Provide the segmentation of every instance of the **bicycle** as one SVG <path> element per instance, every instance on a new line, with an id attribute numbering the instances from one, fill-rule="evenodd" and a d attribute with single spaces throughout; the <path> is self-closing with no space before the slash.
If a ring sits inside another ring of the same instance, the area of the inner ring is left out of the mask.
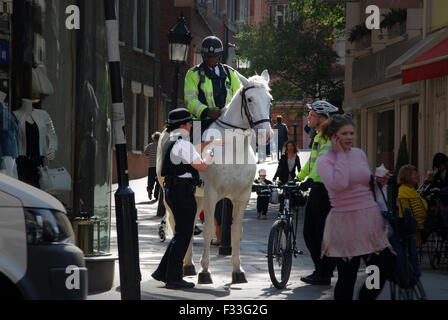
<path id="1" fill-rule="evenodd" d="M 269 235 L 267 256 L 269 273 L 272 284 L 278 289 L 285 288 L 290 276 L 292 264 L 292 256 L 296 257 L 303 254 L 302 250 L 298 250 L 296 245 L 298 226 L 298 209 L 306 204 L 307 199 L 304 194 L 294 182 L 283 185 L 269 185 L 265 186 L 255 185 L 253 186 L 262 190 L 268 190 L 278 189 L 282 190 L 280 211 L 278 220 L 274 222 Z"/>

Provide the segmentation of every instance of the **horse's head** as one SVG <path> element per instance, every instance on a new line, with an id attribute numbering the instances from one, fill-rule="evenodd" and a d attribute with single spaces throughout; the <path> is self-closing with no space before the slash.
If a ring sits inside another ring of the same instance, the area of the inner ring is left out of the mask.
<path id="1" fill-rule="evenodd" d="M 256 75 L 248 79 L 242 75 L 238 74 L 243 86 L 242 90 L 243 116 L 245 116 L 250 126 L 257 131 L 259 138 L 259 143 L 264 144 L 269 141 L 272 131 L 270 117 L 270 109 L 272 97 L 270 93 L 269 83 L 270 79 L 269 73 L 266 69 L 261 75 Z"/>

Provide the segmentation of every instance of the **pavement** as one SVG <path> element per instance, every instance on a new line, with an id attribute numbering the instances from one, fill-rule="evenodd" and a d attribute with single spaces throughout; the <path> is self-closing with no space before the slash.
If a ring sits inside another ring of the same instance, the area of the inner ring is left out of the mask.
<path id="1" fill-rule="evenodd" d="M 146 178 L 129 182 L 134 193 L 138 212 L 140 263 L 142 278 L 141 287 L 142 299 L 147 300 L 323 300 L 332 300 L 334 287 L 337 280 L 337 271 L 330 286 L 312 286 L 300 281 L 300 277 L 308 275 L 314 270 L 313 264 L 303 239 L 302 228 L 299 227 L 298 242 L 298 248 L 304 251 L 304 254 L 293 260 L 292 270 L 289 282 L 286 288 L 282 290 L 278 290 L 271 284 L 268 271 L 266 255 L 268 238 L 270 229 L 277 217 L 278 205 L 269 205 L 268 220 L 258 220 L 256 212 L 256 194 L 252 192 L 250 200 L 243 219 L 243 232 L 241 244 L 241 262 L 249 283 L 243 284 L 231 284 L 232 268 L 229 257 L 218 256 L 218 247 L 211 246 L 210 269 L 214 283 L 210 285 L 196 285 L 194 289 L 178 290 L 169 290 L 165 288 L 163 283 L 152 280 L 151 274 L 157 267 L 165 251 L 171 236 L 162 244 L 158 237 L 158 229 L 161 219 L 156 217 L 157 205 L 149 203 L 146 191 Z M 423 265 L 421 279 L 429 299 L 440 300 L 448 300 L 448 268 L 433 270 L 427 265 Z M 114 288 L 108 292 L 88 296 L 89 300 L 121 300 L 118 260 L 115 269 Z M 203 246 L 202 234 L 194 237 L 194 261 L 197 271 L 201 270 L 199 260 L 201 259 Z M 266 169 L 268 179 L 272 179 L 279 163 L 268 157 L 266 161 L 258 165 L 258 169 L 262 168 Z M 118 256 L 114 203 L 112 198 L 113 206 L 112 215 L 111 252 Z M 355 296 L 367 277 L 364 264 L 359 271 L 355 292 Z M 378 300 L 390 300 L 389 287 L 387 283 L 385 287 Z M 306 163 L 309 156 L 309 151 L 305 151 L 300 154 L 302 165 Z M 304 211 L 299 212 L 299 226 L 303 225 Z M 197 283 L 197 276 L 185 278 L 186 280 Z M 113 194 L 118 186 L 113 185 Z"/>

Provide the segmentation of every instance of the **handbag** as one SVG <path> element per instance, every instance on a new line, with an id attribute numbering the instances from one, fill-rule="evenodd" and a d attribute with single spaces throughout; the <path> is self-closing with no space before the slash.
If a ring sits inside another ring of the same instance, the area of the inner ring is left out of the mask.
<path id="1" fill-rule="evenodd" d="M 38 166 L 39 174 L 40 178 L 39 179 L 40 188 L 44 191 L 51 194 L 57 194 L 63 192 L 71 191 L 72 189 L 71 177 L 67 170 L 63 167 L 59 168 L 48 168 L 48 166 Z"/>

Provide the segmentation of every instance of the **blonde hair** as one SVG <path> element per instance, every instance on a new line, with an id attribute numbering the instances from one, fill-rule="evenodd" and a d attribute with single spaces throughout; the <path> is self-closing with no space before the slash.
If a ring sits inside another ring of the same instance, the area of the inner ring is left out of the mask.
<path id="1" fill-rule="evenodd" d="M 400 184 L 408 184 L 412 183 L 412 181 L 411 176 L 413 171 L 417 171 L 418 172 L 417 168 L 415 166 L 408 164 L 407 165 L 403 165 L 400 169 L 398 174 L 397 181 Z"/>

